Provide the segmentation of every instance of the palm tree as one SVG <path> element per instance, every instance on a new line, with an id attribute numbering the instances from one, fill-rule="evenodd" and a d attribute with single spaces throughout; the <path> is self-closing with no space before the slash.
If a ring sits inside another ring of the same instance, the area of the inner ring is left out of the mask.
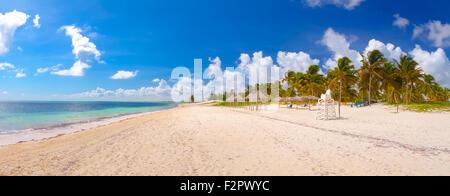
<path id="1" fill-rule="evenodd" d="M 398 86 L 398 83 L 399 77 L 397 77 L 396 72 L 397 74 L 397 69 L 395 65 L 395 63 L 390 61 L 391 62 L 387 62 L 382 66 L 381 71 L 382 79 L 381 88 L 384 92 L 385 97 L 386 95 L 386 102 L 388 102 L 392 103 L 393 99 L 395 99 L 390 92 L 391 91 Z"/>
<path id="2" fill-rule="evenodd" d="M 403 80 L 403 85 L 406 89 L 405 90 L 405 94 L 404 99 L 406 102 L 406 104 L 409 104 L 410 98 L 411 98 L 412 90 L 414 84 L 417 84 L 423 82 L 419 79 L 423 78 L 423 71 L 419 66 L 417 62 L 413 60 L 413 58 L 406 55 L 401 55 L 399 63 L 397 60 L 396 63 L 398 66 L 399 71 L 398 76 L 402 78 Z"/>
<path id="3" fill-rule="evenodd" d="M 300 78 L 303 83 L 304 83 L 303 88 L 304 86 L 304 92 L 308 92 L 309 95 L 309 91 L 311 96 L 315 96 L 316 93 L 320 94 L 320 92 L 324 90 L 323 86 L 325 79 L 323 75 L 319 73 L 321 68 L 317 65 L 311 65 L 306 72 L 306 74 L 303 74 L 301 78 Z"/>
<path id="4" fill-rule="evenodd" d="M 435 79 L 432 75 L 424 74 L 423 77 L 423 82 L 421 83 L 419 89 L 420 87 L 421 91 L 427 98 L 432 99 L 436 98 L 437 93 L 439 88 L 439 84 L 437 83 L 436 83 Z"/>
<path id="5" fill-rule="evenodd" d="M 333 78 L 330 83 L 330 86 L 336 86 L 338 82 L 339 88 L 338 104 L 339 118 L 341 117 L 340 107 L 341 105 L 342 93 L 342 87 L 344 82 L 346 86 L 350 86 L 355 84 L 357 80 L 357 77 L 355 76 L 356 72 L 354 65 L 349 65 L 353 62 L 347 57 L 344 57 L 340 59 L 339 58 L 337 67 L 328 74 Z"/>
<path id="6" fill-rule="evenodd" d="M 381 65 L 385 64 L 386 60 L 383 53 L 382 53 L 378 50 L 374 50 L 370 52 L 369 52 L 366 58 L 363 52 L 362 54 L 363 60 L 361 60 L 361 61 L 363 65 L 360 72 L 360 77 L 367 76 L 369 77 L 368 89 L 369 99 L 369 105 L 371 104 L 372 84 L 374 77 L 382 78 L 381 73 L 380 75 L 381 69 Z"/>
<path id="7" fill-rule="evenodd" d="M 300 94 L 302 88 L 304 87 L 305 83 L 305 76 L 303 73 L 292 71 L 288 71 L 286 74 L 284 80 L 283 78 L 283 82 L 285 82 L 288 84 L 289 88 L 293 88 L 297 90 Z"/>

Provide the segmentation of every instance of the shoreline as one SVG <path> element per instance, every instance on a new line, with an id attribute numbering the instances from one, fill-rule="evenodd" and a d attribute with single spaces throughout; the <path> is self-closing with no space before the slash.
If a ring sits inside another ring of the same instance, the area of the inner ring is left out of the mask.
<path id="1" fill-rule="evenodd" d="M 130 119 L 152 114 L 164 111 L 175 109 L 182 106 L 178 103 L 175 107 L 167 108 L 159 110 L 150 111 L 134 113 L 126 114 L 121 114 L 109 117 L 105 117 L 73 123 L 67 123 L 55 125 L 39 128 L 32 128 L 28 129 L 20 130 L 7 131 L 3 133 L 0 133 L 0 147 L 23 143 L 31 142 L 40 141 L 65 135 L 94 129 L 114 123 L 119 122 Z"/>

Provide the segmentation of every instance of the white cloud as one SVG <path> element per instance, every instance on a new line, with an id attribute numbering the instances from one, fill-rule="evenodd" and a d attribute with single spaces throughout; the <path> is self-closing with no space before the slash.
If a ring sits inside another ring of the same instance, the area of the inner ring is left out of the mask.
<path id="1" fill-rule="evenodd" d="M 23 48 L 19 46 L 18 45 L 17 50 L 20 52 L 24 51 L 23 50 Z"/>
<path id="2" fill-rule="evenodd" d="M 258 81 L 262 83 L 274 81 L 275 77 L 269 73 L 269 70 L 278 68 L 278 66 L 274 65 L 271 57 L 264 57 L 262 52 L 255 52 L 251 58 L 249 54 L 241 54 L 238 68 L 228 67 L 224 71 L 222 68 L 222 63 L 219 57 L 213 59 L 209 58 L 210 64 L 204 73 L 204 82 L 208 83 L 202 86 L 202 85 L 196 86 L 192 84 L 203 82 L 197 79 L 193 79 L 189 77 L 185 77 L 181 78 L 172 86 L 171 95 L 173 101 L 190 101 L 191 92 L 195 92 L 196 96 L 199 96 L 203 94 L 202 99 L 207 100 L 211 94 L 222 94 L 225 90 L 229 93 L 232 89 L 237 92 L 244 92 L 246 87 L 246 77 L 248 77 L 248 81 L 250 85 L 254 85 Z M 249 77 L 249 74 L 257 75 L 260 77 Z M 196 97 L 196 101 L 199 101 L 199 97 Z M 268 77 L 264 77 L 265 74 Z"/>
<path id="3" fill-rule="evenodd" d="M 86 37 L 81 34 L 81 29 L 75 26 L 71 25 L 72 26 L 64 26 L 59 29 L 61 30 L 65 30 L 66 35 L 72 37 L 72 43 L 73 49 L 72 51 L 75 56 L 77 60 L 71 68 L 67 70 L 53 71 L 52 74 L 63 76 L 84 76 L 84 70 L 92 67 L 86 63 L 90 62 L 90 58 L 93 56 L 98 62 L 103 63 L 100 59 L 101 53 L 96 47 L 96 45 L 90 41 L 90 39 Z"/>
<path id="4" fill-rule="evenodd" d="M 38 73 L 45 73 L 49 71 L 49 68 L 39 68 L 35 71 Z"/>
<path id="5" fill-rule="evenodd" d="M 205 71 L 204 74 L 204 78 L 209 79 L 217 78 L 222 76 L 222 67 L 221 69 L 222 63 L 219 57 L 217 57 L 213 59 L 209 58 L 210 63 L 211 62 L 209 66 Z"/>
<path id="6" fill-rule="evenodd" d="M 70 69 L 66 70 L 55 71 L 51 72 L 53 74 L 63 76 L 78 76 L 76 77 L 84 76 L 84 71 L 85 69 L 89 69 L 90 67 L 89 65 L 79 60 L 74 63 L 74 64 Z"/>
<path id="7" fill-rule="evenodd" d="M 320 60 L 316 59 L 312 59 L 309 54 L 302 52 L 301 51 L 297 53 L 293 52 L 283 52 L 281 50 L 278 54 L 277 58 L 277 62 L 280 66 L 283 74 L 284 73 L 288 71 L 304 72 L 308 69 L 310 65 L 319 65 L 320 61 Z"/>
<path id="8" fill-rule="evenodd" d="M 393 25 L 398 27 L 402 29 L 406 28 L 410 23 L 408 19 L 402 17 L 398 14 L 396 14 L 394 15 L 395 21 L 394 20 Z"/>
<path id="9" fill-rule="evenodd" d="M 239 65 L 239 68 L 246 69 L 250 69 L 256 67 L 265 67 L 269 68 L 272 66 L 274 66 L 273 62 L 272 57 L 268 56 L 264 57 L 262 51 L 260 51 L 254 53 L 252 58 L 250 60 L 250 56 L 247 54 L 241 54 L 240 58 L 239 58 L 241 62 Z"/>
<path id="10" fill-rule="evenodd" d="M 39 29 L 41 26 L 40 22 L 39 24 L 40 16 L 37 14 L 36 14 L 34 19 L 33 20 L 34 27 Z"/>
<path id="11" fill-rule="evenodd" d="M 122 89 L 120 88 L 116 90 L 107 90 L 102 88 L 98 88 L 94 90 L 72 95 L 70 97 L 74 99 L 92 99 L 97 100 L 101 99 L 106 100 L 121 100 L 125 99 L 127 100 L 146 101 L 171 101 L 170 97 L 171 89 L 172 89 L 165 80 L 161 80 L 157 87 L 144 87 L 137 89 Z"/>
<path id="12" fill-rule="evenodd" d="M 206 70 L 204 72 L 203 78 L 206 80 L 210 80 L 204 88 L 204 91 L 206 95 L 210 95 L 211 93 L 216 94 L 218 94 L 223 93 L 224 89 L 224 83 L 223 76 L 222 63 L 219 57 L 217 57 L 213 59 L 209 57 L 210 64 Z"/>
<path id="13" fill-rule="evenodd" d="M 84 36 L 81 34 L 82 30 L 73 25 L 71 26 L 64 26 L 59 29 L 64 30 L 65 30 L 67 36 L 70 36 L 72 39 L 73 53 L 76 57 L 77 58 L 86 61 L 90 58 L 89 57 L 93 55 L 96 60 L 100 60 L 101 52 L 97 49 L 95 44 L 91 42 L 89 38 Z"/>
<path id="14" fill-rule="evenodd" d="M 50 71 L 55 72 L 59 70 L 59 69 L 62 65 L 63 64 L 59 64 L 51 67 L 42 67 L 37 69 L 36 71 L 36 75 L 39 74 L 41 74 L 46 73 Z"/>
<path id="15" fill-rule="evenodd" d="M 245 87 L 246 89 L 245 82 L 245 76 L 239 71 L 229 70 L 225 70 L 224 73 L 223 78 L 225 82 L 225 86 L 226 92 L 231 92 L 232 90 L 239 93 L 245 92 Z"/>
<path id="16" fill-rule="evenodd" d="M 2 91 L 1 94 L 3 95 L 7 95 L 10 94 L 6 91 Z"/>
<path id="17" fill-rule="evenodd" d="M 0 70 L 4 70 L 8 68 L 10 69 L 14 69 L 15 67 L 15 66 L 9 63 L 0 63 Z"/>
<path id="18" fill-rule="evenodd" d="M 308 6 L 313 7 L 320 7 L 324 5 L 331 4 L 335 5 L 339 7 L 343 7 L 348 10 L 352 10 L 356 7 L 360 5 L 364 0 L 304 0 Z"/>
<path id="19" fill-rule="evenodd" d="M 450 87 L 450 62 L 445 52 L 442 48 L 438 48 L 435 52 L 430 52 L 423 50 L 418 44 L 414 49 L 408 53 L 415 59 L 423 69 L 425 73 L 433 75 L 436 78 L 437 82 L 447 87 Z"/>
<path id="20" fill-rule="evenodd" d="M 137 76 L 138 72 L 138 71 L 133 72 L 129 71 L 125 71 L 121 70 L 119 71 L 115 74 L 112 77 L 111 75 L 111 79 L 129 79 Z"/>
<path id="21" fill-rule="evenodd" d="M 22 78 L 28 76 L 24 73 L 24 69 L 15 69 L 13 68 L 15 68 L 15 66 L 9 63 L 0 63 L 0 71 L 3 70 L 10 69 L 14 69 L 9 71 L 12 71 L 10 72 L 16 73 L 16 78 Z"/>
<path id="22" fill-rule="evenodd" d="M 427 39 L 433 42 L 434 46 L 437 47 L 446 47 L 450 46 L 450 24 L 444 24 L 443 25 L 441 21 L 429 21 L 431 22 L 417 26 L 415 26 L 413 35 L 413 39 L 418 38 L 420 35 L 428 33 Z"/>
<path id="23" fill-rule="evenodd" d="M 191 101 L 190 100 L 192 90 L 193 82 L 191 78 L 187 77 L 182 77 L 184 78 L 180 78 L 177 83 L 176 83 L 172 86 L 170 95 L 173 101 L 178 102 L 183 102 L 181 101 L 187 102 Z"/>
<path id="24" fill-rule="evenodd" d="M 3 14 L 4 13 L 0 13 L 0 54 L 8 53 L 10 45 L 13 39 L 16 29 L 21 26 L 24 25 L 29 17 L 27 14 L 14 10 L 14 11 Z"/>
<path id="25" fill-rule="evenodd" d="M 157 83 L 161 81 L 160 79 L 156 78 L 151 82 Z"/>
<path id="26" fill-rule="evenodd" d="M 26 74 L 21 71 L 20 71 L 16 74 L 16 78 L 22 78 L 28 76 Z"/>
<path id="27" fill-rule="evenodd" d="M 362 65 L 360 61 L 362 60 L 362 58 L 359 52 L 355 50 L 350 49 L 350 43 L 345 36 L 336 32 L 331 28 L 330 28 L 326 30 L 326 31 L 321 42 L 323 45 L 327 46 L 330 51 L 333 52 L 333 58 L 328 59 L 325 65 L 323 66 L 328 69 L 329 69 L 333 68 L 337 66 L 337 62 L 339 58 L 346 57 L 350 58 L 353 62 L 357 69 L 358 68 Z"/>
<path id="28" fill-rule="evenodd" d="M 241 54 L 240 58 L 239 58 L 241 62 L 240 63 L 238 68 L 247 74 L 249 78 L 249 85 L 253 85 L 257 83 L 265 83 L 273 81 L 279 79 L 270 73 L 271 68 L 272 69 L 279 69 L 279 67 L 273 63 L 272 57 L 268 56 L 264 57 L 262 51 L 254 53 L 252 58 L 247 54 Z"/>
<path id="29" fill-rule="evenodd" d="M 366 55 L 370 52 L 374 50 L 378 50 L 383 53 L 388 60 L 390 60 L 394 59 L 399 60 L 401 55 L 405 54 L 400 47 L 396 47 L 392 44 L 391 43 L 385 44 L 383 42 L 373 39 L 371 40 L 370 40 L 368 45 L 365 50 L 364 53 Z"/>

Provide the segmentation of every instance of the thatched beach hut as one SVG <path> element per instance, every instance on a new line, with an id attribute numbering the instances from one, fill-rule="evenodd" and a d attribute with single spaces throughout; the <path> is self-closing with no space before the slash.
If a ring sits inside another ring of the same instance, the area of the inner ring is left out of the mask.
<path id="1" fill-rule="evenodd" d="M 236 95 L 233 94 L 228 96 L 227 95 L 226 102 L 233 103 L 240 103 L 245 102 L 245 100 L 242 96 L 238 94 Z"/>

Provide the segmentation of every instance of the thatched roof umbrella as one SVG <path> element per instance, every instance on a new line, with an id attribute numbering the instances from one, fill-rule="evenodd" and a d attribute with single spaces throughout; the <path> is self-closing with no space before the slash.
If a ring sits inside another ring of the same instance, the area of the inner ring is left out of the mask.
<path id="1" fill-rule="evenodd" d="M 304 97 L 300 97 L 296 96 L 298 97 L 291 97 L 291 102 L 300 102 L 305 101 Z"/>
<path id="2" fill-rule="evenodd" d="M 311 110 L 311 106 L 310 102 L 311 100 L 315 101 L 319 100 L 319 98 L 314 96 L 304 96 L 300 98 L 304 100 L 302 101 L 308 101 L 309 109 L 310 110 Z"/>
<path id="3" fill-rule="evenodd" d="M 284 102 L 290 102 L 290 99 L 292 98 L 288 97 L 279 97 L 278 99 L 278 103 L 279 107 L 281 107 L 281 103 Z"/>
<path id="4" fill-rule="evenodd" d="M 290 102 L 291 101 L 291 97 L 281 97 L 280 99 L 279 97 L 279 102 Z"/>

